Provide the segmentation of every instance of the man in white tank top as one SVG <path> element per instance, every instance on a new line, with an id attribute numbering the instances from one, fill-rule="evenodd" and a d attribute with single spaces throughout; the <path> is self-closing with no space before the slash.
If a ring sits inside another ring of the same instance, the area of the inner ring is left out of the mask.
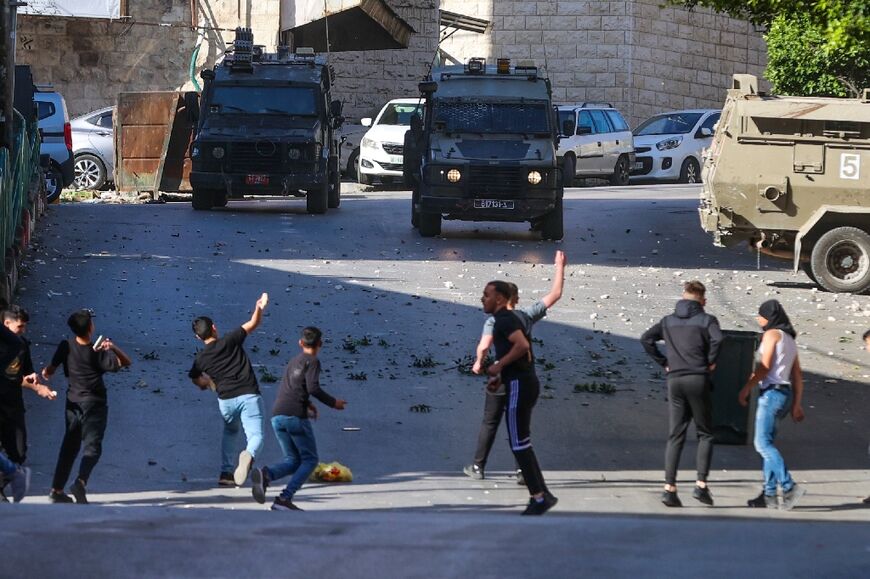
<path id="1" fill-rule="evenodd" d="M 760 384 L 760 393 L 757 404 L 754 445 L 763 460 L 764 484 L 762 494 L 746 503 L 751 507 L 791 509 L 805 492 L 792 478 L 779 451 L 774 445 L 777 423 L 789 413 L 797 423 L 805 419 L 802 407 L 803 383 L 799 359 L 795 341 L 796 333 L 780 303 L 775 300 L 768 300 L 760 307 L 757 321 L 764 331 L 760 348 L 761 360 L 737 397 L 741 405 L 746 406 L 752 389 L 756 384 Z M 778 487 L 782 492 L 782 504 L 780 508 L 777 496 Z"/>

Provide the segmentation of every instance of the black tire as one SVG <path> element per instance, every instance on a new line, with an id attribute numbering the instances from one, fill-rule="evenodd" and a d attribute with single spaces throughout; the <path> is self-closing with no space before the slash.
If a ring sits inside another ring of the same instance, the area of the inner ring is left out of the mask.
<path id="1" fill-rule="evenodd" d="M 348 160 L 346 168 L 346 174 L 348 178 L 357 181 L 358 177 L 358 172 L 359 148 L 355 148 L 352 152 Z"/>
<path id="2" fill-rule="evenodd" d="M 76 157 L 74 163 L 74 171 L 75 175 L 74 182 L 76 188 L 82 190 L 100 190 L 106 185 L 107 179 L 107 172 L 105 167 L 101 160 L 96 156 L 92 154 L 81 154 Z"/>
<path id="3" fill-rule="evenodd" d="M 700 167 L 699 162 L 692 157 L 688 157 L 683 163 L 680 172 L 679 183 L 701 183 Z"/>
<path id="4" fill-rule="evenodd" d="M 61 193 L 63 188 L 63 176 L 58 167 L 52 164 L 44 175 L 46 199 L 47 203 L 52 203 L 59 199 Z"/>
<path id="5" fill-rule="evenodd" d="M 306 192 L 306 206 L 308 214 L 325 214 L 328 208 L 329 188 L 329 184 L 327 183 L 317 189 L 313 189 Z"/>
<path id="6" fill-rule="evenodd" d="M 800 267 L 801 269 L 814 284 L 819 285 L 819 283 L 812 271 L 812 267 L 810 262 L 801 262 Z"/>
<path id="7" fill-rule="evenodd" d="M 226 207 L 228 203 L 228 197 L 225 191 L 215 191 L 212 198 L 213 206 L 219 208 Z"/>
<path id="8" fill-rule="evenodd" d="M 341 201 L 341 178 L 338 171 L 333 171 L 330 179 L 328 199 L 328 208 L 332 209 L 339 208 Z"/>
<path id="9" fill-rule="evenodd" d="M 214 204 L 214 192 L 210 190 L 194 189 L 192 193 L 192 206 L 194 210 L 210 210 Z"/>
<path id="10" fill-rule="evenodd" d="M 563 227 L 563 200 L 561 196 L 556 201 L 554 210 L 545 217 L 541 225 L 541 233 L 542 239 L 558 241 L 562 239 L 564 234 Z"/>
<path id="11" fill-rule="evenodd" d="M 412 192 L 411 215 L 411 223 L 413 228 L 419 228 L 419 212 L 416 207 L 419 203 L 419 194 L 418 189 L 415 188 Z"/>
<path id="12" fill-rule="evenodd" d="M 625 155 L 621 155 L 618 159 L 614 168 L 614 172 L 610 177 L 609 181 L 611 185 L 620 186 L 625 186 L 629 184 L 630 180 L 630 173 L 631 169 L 629 166 L 629 160 Z"/>
<path id="13" fill-rule="evenodd" d="M 563 187 L 573 187 L 576 175 L 576 162 L 573 155 L 566 155 L 563 160 Z"/>
<path id="14" fill-rule="evenodd" d="M 441 213 L 430 213 L 421 211 L 418 216 L 419 232 L 422 237 L 433 237 L 441 234 Z"/>
<path id="15" fill-rule="evenodd" d="M 863 230 L 853 227 L 839 227 L 824 234 L 813 246 L 810 263 L 812 273 L 819 285 L 827 291 L 838 293 L 864 293 L 870 290 L 870 234 Z"/>

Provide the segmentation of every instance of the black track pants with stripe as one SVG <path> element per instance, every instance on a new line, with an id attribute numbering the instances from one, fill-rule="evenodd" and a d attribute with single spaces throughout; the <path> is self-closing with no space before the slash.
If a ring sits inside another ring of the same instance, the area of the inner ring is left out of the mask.
<path id="1" fill-rule="evenodd" d="M 533 375 L 513 377 L 505 381 L 507 389 L 507 398 L 506 419 L 511 449 L 522 472 L 530 494 L 537 494 L 547 490 L 544 479 L 531 443 L 530 430 L 532 411 L 539 395 L 540 386 L 537 377 Z"/>

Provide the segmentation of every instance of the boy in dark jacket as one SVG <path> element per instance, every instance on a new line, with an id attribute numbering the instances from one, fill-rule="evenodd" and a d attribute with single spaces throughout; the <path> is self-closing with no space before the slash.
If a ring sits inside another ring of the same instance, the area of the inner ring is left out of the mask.
<path id="1" fill-rule="evenodd" d="M 696 460 L 697 480 L 692 496 L 704 504 L 713 505 L 713 500 L 706 481 L 710 467 L 713 441 L 712 428 L 711 375 L 714 369 L 722 336 L 717 319 L 704 312 L 706 287 L 699 281 L 689 281 L 684 284 L 682 299 L 677 302 L 674 313 L 664 318 L 642 335 L 641 340 L 645 351 L 666 370 L 670 413 L 670 432 L 666 449 L 665 483 L 662 501 L 667 507 L 679 507 L 683 505 L 677 495 L 676 480 L 678 466 L 690 421 L 694 421 L 699 441 Z M 667 356 L 662 354 L 655 343 L 663 339 L 667 347 Z"/>
<path id="2" fill-rule="evenodd" d="M 305 327 L 299 343 L 303 352 L 291 360 L 286 369 L 273 409 L 272 426 L 285 458 L 281 463 L 251 471 L 253 498 L 262 505 L 265 501 L 265 492 L 270 482 L 288 475 L 293 475 L 285 488 L 271 506 L 271 510 L 302 510 L 292 502 L 293 497 L 309 477 L 318 464 L 318 455 L 310 418 L 317 419 L 316 407 L 309 401 L 312 395 L 324 404 L 338 410 L 346 408 L 346 401 L 334 398 L 320 388 L 319 379 L 321 367 L 317 356 L 322 346 L 322 333 L 317 327 Z"/>

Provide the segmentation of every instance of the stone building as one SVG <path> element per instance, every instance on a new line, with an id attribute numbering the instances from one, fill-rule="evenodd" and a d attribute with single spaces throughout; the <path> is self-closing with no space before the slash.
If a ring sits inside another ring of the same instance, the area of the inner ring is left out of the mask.
<path id="1" fill-rule="evenodd" d="M 762 74 L 767 54 L 762 37 L 750 24 L 701 10 L 691 12 L 675 7 L 661 7 L 662 0 L 550 0 L 386 0 L 396 13 L 414 29 L 408 49 L 335 53 L 331 56 L 338 75 L 336 94 L 345 101 L 345 113 L 352 118 L 366 116 L 389 99 L 416 95 L 416 85 L 434 60 L 440 34 L 438 8 L 486 19 L 492 24 L 485 34 L 457 32 L 440 45 L 445 53 L 463 61 L 472 56 L 531 59 L 549 72 L 557 102 L 609 101 L 622 110 L 633 125 L 654 112 L 668 109 L 720 106 L 732 72 Z M 38 83 L 52 83 L 65 97 L 73 116 L 112 103 L 120 91 L 192 88 L 191 74 L 216 62 L 236 26 L 252 27 L 256 42 L 273 49 L 279 40 L 282 0 L 139 0 L 128 3 L 128 17 L 117 20 L 19 15 L 17 61 L 31 64 Z M 197 45 L 198 55 L 191 67 Z"/>

